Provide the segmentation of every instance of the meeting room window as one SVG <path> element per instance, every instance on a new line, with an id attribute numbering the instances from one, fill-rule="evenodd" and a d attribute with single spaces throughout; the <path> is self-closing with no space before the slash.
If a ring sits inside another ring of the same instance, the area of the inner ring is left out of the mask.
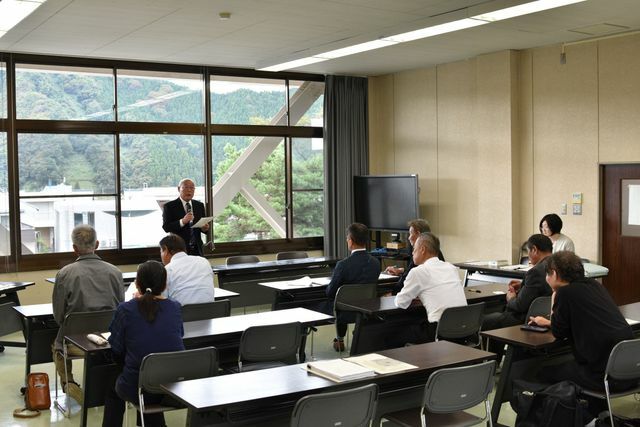
<path id="1" fill-rule="evenodd" d="M 16 119 L 95 121 L 110 121 L 114 119 L 113 107 L 114 103 L 114 82 L 112 70 L 107 68 L 93 68 L 28 64 L 17 64 L 15 69 L 16 91 Z"/>
<path id="2" fill-rule="evenodd" d="M 256 137 L 240 136 L 216 136 L 212 137 L 212 147 L 214 163 L 212 168 L 214 185 L 213 189 L 214 211 L 214 237 L 216 242 L 227 242 L 286 238 L 284 151 L 284 138 L 278 137 L 260 136 Z"/>
<path id="3" fill-rule="evenodd" d="M 220 76 L 212 76 L 210 80 L 211 104 L 211 119 L 213 124 L 268 125 L 287 125 L 287 88 L 284 80 L 273 79 Z"/>
<path id="4" fill-rule="evenodd" d="M 204 143 L 203 137 L 198 135 L 130 134 L 121 134 L 120 138 L 121 194 L 122 248 L 155 247 L 165 234 L 161 227 L 162 221 L 161 203 L 178 198 L 177 185 L 181 179 L 187 177 L 193 179 L 196 184 L 196 192 L 194 198 L 198 200 L 205 200 L 204 185 L 204 163 L 203 159 Z"/>
<path id="5" fill-rule="evenodd" d="M 292 138 L 292 188 L 293 210 L 293 225 L 294 237 L 311 237 L 323 235 L 323 190 L 324 186 L 323 143 L 323 138 Z"/>
<path id="6" fill-rule="evenodd" d="M 117 70 L 118 121 L 143 122 L 201 123 L 204 116 L 203 100 L 204 82 L 201 74 L 176 73 L 151 71 Z"/>
<path id="7" fill-rule="evenodd" d="M 321 248 L 323 231 L 323 100 L 324 84 L 322 76 L 287 73 L 268 73 L 187 65 L 149 64 L 93 59 L 50 57 L 22 54 L 0 54 L 0 256 L 16 255 L 27 269 L 59 265 L 60 253 L 71 252 L 70 232 L 76 224 L 87 223 L 96 226 L 101 249 L 112 249 L 109 255 L 122 262 L 147 259 L 156 253 L 158 241 L 163 237 L 162 214 L 163 204 L 178 197 L 177 183 L 185 176 L 196 181 L 195 199 L 208 203 L 214 219 L 210 235 L 216 244 L 213 254 L 238 253 L 248 245 L 241 242 L 261 241 L 259 252 L 276 252 L 303 243 L 310 249 Z M 15 109 L 9 101 L 10 95 L 15 93 Z"/>
<path id="8" fill-rule="evenodd" d="M 21 254 L 33 254 L 71 251 L 70 232 L 76 224 L 77 215 L 83 215 L 87 212 L 95 212 L 94 221 L 102 248 L 117 248 L 114 154 L 114 138 L 110 135 L 76 134 L 39 134 L 19 133 L 18 140 L 20 225 L 22 242 Z"/>

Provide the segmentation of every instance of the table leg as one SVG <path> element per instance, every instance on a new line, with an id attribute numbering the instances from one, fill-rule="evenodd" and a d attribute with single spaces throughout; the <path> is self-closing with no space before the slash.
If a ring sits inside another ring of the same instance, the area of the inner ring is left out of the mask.
<path id="1" fill-rule="evenodd" d="M 508 345 L 505 357 L 503 363 L 499 381 L 496 390 L 492 406 L 491 413 L 494 426 L 499 426 L 498 420 L 502 404 L 505 400 L 504 392 L 508 389 L 509 384 L 511 381 L 511 371 L 513 362 L 514 348 L 512 345 Z"/>

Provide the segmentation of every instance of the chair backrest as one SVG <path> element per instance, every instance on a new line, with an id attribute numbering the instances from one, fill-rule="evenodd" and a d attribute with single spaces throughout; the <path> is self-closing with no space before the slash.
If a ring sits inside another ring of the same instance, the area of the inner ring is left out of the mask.
<path id="1" fill-rule="evenodd" d="M 371 283 L 367 284 L 347 284 L 340 286 L 336 294 L 334 305 L 334 312 L 336 305 L 340 302 L 349 302 L 373 298 L 377 297 L 377 283 Z M 346 310 L 340 309 L 344 312 Z"/>
<path id="2" fill-rule="evenodd" d="M 378 393 L 378 386 L 374 384 L 370 384 L 361 387 L 326 393 L 305 396 L 296 403 L 292 415 L 290 427 L 324 427 L 329 426 L 360 427 L 369 426 L 376 410 Z"/>
<path id="3" fill-rule="evenodd" d="M 98 311 L 72 312 L 67 314 L 63 322 L 62 328 L 62 332 L 64 336 L 76 334 L 84 334 L 108 331 L 109 326 L 113 317 L 115 310 L 100 310 Z"/>
<path id="4" fill-rule="evenodd" d="M 287 363 L 298 363 L 298 352 L 301 344 L 302 336 L 302 327 L 300 322 L 293 322 L 282 324 L 248 327 L 243 333 L 240 341 L 239 354 L 239 362 L 245 361 L 252 362 L 274 362 L 279 361 Z"/>
<path id="5" fill-rule="evenodd" d="M 17 311 L 12 308 L 15 306 L 14 302 L 8 302 L 0 305 L 0 319 L 3 319 L 0 323 L 0 337 L 14 332 L 23 330 L 23 326 L 21 318 Z"/>
<path id="6" fill-rule="evenodd" d="M 482 324 L 485 302 L 463 306 L 445 308 L 437 325 L 436 334 L 436 339 L 440 338 L 445 339 L 459 339 L 478 334 Z"/>
<path id="7" fill-rule="evenodd" d="M 640 379 L 640 339 L 627 340 L 622 341 L 615 345 L 610 354 L 605 372 L 607 377 L 611 377 L 620 380 L 625 380 Z"/>
<path id="8" fill-rule="evenodd" d="M 226 258 L 226 265 L 242 264 L 249 263 L 256 263 L 260 262 L 259 258 L 257 256 L 253 255 L 239 255 L 237 256 L 231 256 Z"/>
<path id="9" fill-rule="evenodd" d="M 277 253 L 276 258 L 276 260 L 301 259 L 306 258 L 308 258 L 308 256 L 307 252 L 303 251 L 291 251 L 289 252 L 281 252 Z"/>
<path id="10" fill-rule="evenodd" d="M 205 320 L 230 316 L 231 308 L 230 300 L 220 300 L 212 302 L 195 304 L 189 304 L 182 306 L 182 316 L 183 322 L 187 322 L 201 320 Z"/>
<path id="11" fill-rule="evenodd" d="M 213 376 L 217 375 L 218 371 L 218 361 L 217 350 L 213 347 L 206 347 L 197 349 L 158 353 L 151 353 L 144 357 L 140 366 L 139 375 L 138 387 L 150 393 L 161 394 L 165 394 L 160 385 L 170 383 Z"/>
<path id="12" fill-rule="evenodd" d="M 551 312 L 551 296 L 542 296 L 534 299 L 530 305 L 525 319 L 525 323 L 527 323 L 530 317 L 543 316 L 548 318 Z"/>
<path id="13" fill-rule="evenodd" d="M 430 375 L 426 385 L 422 404 L 424 409 L 433 413 L 448 413 L 460 411 L 474 406 L 486 400 L 493 387 L 493 378 L 495 367 L 495 361 L 489 361 L 473 365 L 453 368 L 440 369 Z"/>

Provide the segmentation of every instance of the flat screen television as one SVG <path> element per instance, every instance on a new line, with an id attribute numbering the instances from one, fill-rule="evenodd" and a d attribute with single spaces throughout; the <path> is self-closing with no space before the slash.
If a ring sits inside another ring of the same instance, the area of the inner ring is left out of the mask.
<path id="1" fill-rule="evenodd" d="M 391 175 L 387 176 L 354 176 L 354 199 L 355 221 L 367 225 L 371 230 L 390 231 L 407 231 L 407 221 L 420 217 L 419 206 L 418 175 Z"/>

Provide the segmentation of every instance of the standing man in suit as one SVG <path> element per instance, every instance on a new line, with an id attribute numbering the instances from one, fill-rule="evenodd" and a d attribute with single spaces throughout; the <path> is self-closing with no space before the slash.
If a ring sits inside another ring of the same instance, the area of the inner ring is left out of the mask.
<path id="1" fill-rule="evenodd" d="M 178 186 L 179 194 L 179 198 L 166 203 L 163 208 L 163 228 L 165 232 L 177 234 L 185 241 L 188 255 L 192 255 L 203 256 L 203 245 L 201 237 L 201 233 L 207 233 L 211 224 L 206 224 L 201 228 L 193 228 L 193 224 L 205 216 L 205 208 L 203 203 L 193 199 L 195 191 L 195 184 L 192 179 L 186 178 L 181 180 Z"/>
<path id="2" fill-rule="evenodd" d="M 328 301 L 325 311 L 331 313 L 333 308 L 335 298 L 339 288 L 344 284 L 356 284 L 377 283 L 380 272 L 380 262 L 375 258 L 368 254 L 366 250 L 366 246 L 369 238 L 369 230 L 364 224 L 354 223 L 347 228 L 347 242 L 348 248 L 351 253 L 350 256 L 342 260 L 337 263 L 332 275 L 331 280 L 326 290 Z M 354 321 L 353 317 L 353 313 L 341 313 L 336 320 L 336 337 L 333 343 L 333 348 L 337 351 L 344 351 L 344 337 L 346 334 L 348 323 Z"/>

